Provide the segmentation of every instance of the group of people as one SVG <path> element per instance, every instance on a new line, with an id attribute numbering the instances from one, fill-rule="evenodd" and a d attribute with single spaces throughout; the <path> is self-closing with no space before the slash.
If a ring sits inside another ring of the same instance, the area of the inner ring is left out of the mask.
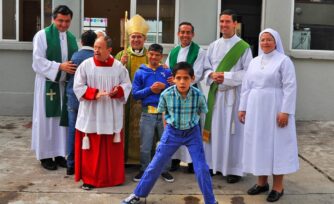
<path id="1" fill-rule="evenodd" d="M 278 201 L 284 192 L 283 175 L 295 172 L 299 169 L 295 123 L 294 118 L 296 102 L 296 79 L 293 63 L 284 53 L 282 43 L 278 32 L 272 29 L 265 29 L 259 35 L 259 55 L 253 58 L 249 44 L 236 35 L 237 15 L 233 10 L 224 10 L 220 16 L 220 28 L 222 37 L 210 44 L 206 52 L 192 40 L 195 34 L 193 25 L 188 22 L 179 23 L 178 34 L 180 45 L 171 50 L 165 63 L 163 63 L 163 47 L 158 44 L 152 44 L 146 49 L 144 45 L 149 28 L 142 16 L 136 15 L 127 22 L 126 30 L 129 36 L 129 47 L 119 53 L 115 57 L 111 56 L 112 47 L 111 38 L 102 33 L 100 37 L 93 31 L 85 31 L 81 37 L 82 48 L 78 52 L 78 47 L 74 36 L 68 31 L 73 13 L 66 5 L 59 5 L 53 12 L 53 23 L 36 34 L 33 41 L 33 69 L 36 73 L 32 133 L 32 147 L 45 170 L 56 170 L 58 166 L 67 168 L 67 175 L 75 174 L 75 181 L 83 181 L 82 189 L 88 190 L 98 187 L 109 187 L 123 184 L 125 180 L 125 162 L 131 159 L 140 159 L 141 168 L 132 180 L 139 184 L 132 194 L 123 200 L 122 204 L 134 204 L 140 202 L 140 197 L 147 197 L 160 175 L 166 182 L 173 182 L 175 178 L 168 172 L 178 170 L 181 161 L 188 164 L 188 172 L 194 172 L 206 204 L 217 203 L 213 191 L 211 176 L 220 172 L 228 183 L 237 183 L 247 172 L 259 177 L 257 183 L 246 192 L 250 195 L 255 195 L 269 191 L 268 176 L 273 176 L 273 187 L 267 198 L 269 202 Z M 200 81 L 209 87 L 208 97 L 204 96 Z"/>

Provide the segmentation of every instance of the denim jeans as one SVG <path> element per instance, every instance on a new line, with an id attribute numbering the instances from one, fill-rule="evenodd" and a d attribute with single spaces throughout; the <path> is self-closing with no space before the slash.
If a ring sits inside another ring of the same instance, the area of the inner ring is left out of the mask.
<path id="1" fill-rule="evenodd" d="M 155 155 L 151 162 L 145 171 L 142 177 L 134 191 L 134 195 L 141 197 L 147 197 L 153 187 L 161 172 L 164 165 L 172 156 L 175 152 L 181 145 L 185 145 L 187 147 L 192 159 L 196 178 L 203 195 L 206 204 L 215 204 L 215 197 L 213 193 L 212 180 L 209 172 L 209 168 L 206 162 L 204 152 L 200 128 L 199 125 L 189 129 L 185 130 L 180 130 L 175 128 L 168 124 L 166 127 L 161 139 Z"/>
<path id="2" fill-rule="evenodd" d="M 67 147 L 67 151 L 68 155 L 67 162 L 67 166 L 71 168 L 71 167 L 74 168 L 74 152 L 75 132 L 75 127 L 77 116 L 79 104 L 79 102 L 75 95 L 73 91 L 73 82 L 74 76 L 71 76 L 71 77 L 68 82 L 66 89 L 67 96 L 67 100 L 68 120 L 68 128 Z"/>
<path id="3" fill-rule="evenodd" d="M 164 130 L 162 116 L 162 114 L 151 114 L 142 112 L 140 120 L 140 144 L 141 142 L 140 149 L 140 155 L 141 171 L 144 171 L 150 162 L 152 158 L 152 150 L 155 134 L 158 138 L 156 139 L 160 140 Z M 170 159 L 165 166 L 163 172 L 167 172 L 170 167 Z"/>

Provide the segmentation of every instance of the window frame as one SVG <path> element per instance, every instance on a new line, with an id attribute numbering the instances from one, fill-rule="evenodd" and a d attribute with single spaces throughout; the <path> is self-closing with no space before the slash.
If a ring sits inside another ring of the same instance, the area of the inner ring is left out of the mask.
<path id="1" fill-rule="evenodd" d="M 159 43 L 160 44 L 165 48 L 164 50 L 164 54 L 166 54 L 178 43 L 178 39 L 177 32 L 175 32 L 178 28 L 179 16 L 179 1 L 181 0 L 175 0 L 175 9 L 174 26 L 174 38 L 173 43 Z M 137 0 L 131 0 L 130 3 L 130 18 L 136 15 L 137 5 Z M 160 0 L 156 0 L 157 4 L 157 21 L 159 21 L 160 4 Z M 155 41 L 155 43 L 158 43 L 158 31 L 160 29 L 157 29 L 157 33 Z M 151 43 L 145 42 L 145 46 L 148 46 L 153 43 Z"/>
<path id="2" fill-rule="evenodd" d="M 13 42 L 15 42 L 15 45 L 17 42 L 24 43 L 30 43 L 33 41 L 28 42 L 19 40 L 20 28 L 19 29 L 20 24 L 19 20 L 16 19 L 20 19 L 19 7 L 20 1 L 21 0 L 15 0 L 16 6 L 15 16 L 16 20 L 15 24 L 16 26 L 16 34 L 15 39 L 3 39 L 3 15 L 2 11 L 3 7 L 3 0 L 0 0 L 0 9 L 1 13 L 0 18 L 0 42 L 1 44 L 5 44 Z M 40 8 L 41 20 L 41 28 L 44 28 L 44 19 L 45 21 L 44 14 L 44 0 L 40 0 L 41 10 Z"/>
<path id="3" fill-rule="evenodd" d="M 289 42 L 288 49 L 289 47 L 290 56 L 295 57 L 293 58 L 308 59 L 313 59 L 330 60 L 334 60 L 334 50 L 315 50 L 309 49 L 311 50 L 294 49 L 292 48 L 293 38 L 293 34 L 294 30 L 293 26 L 294 22 L 294 18 L 295 6 L 296 0 L 290 0 L 292 1 L 292 5 L 290 13 L 291 17 L 290 19 L 289 34 Z"/>

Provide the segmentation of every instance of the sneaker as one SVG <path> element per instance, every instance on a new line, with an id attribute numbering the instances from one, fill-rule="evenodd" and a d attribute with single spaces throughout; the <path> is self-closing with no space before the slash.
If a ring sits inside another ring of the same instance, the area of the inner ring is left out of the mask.
<path id="1" fill-rule="evenodd" d="M 140 198 L 134 194 L 131 194 L 131 195 L 127 197 L 127 198 L 123 200 L 121 204 L 139 204 L 140 202 Z"/>
<path id="2" fill-rule="evenodd" d="M 142 176 L 143 176 L 144 172 L 145 171 L 141 171 L 134 177 L 133 178 L 134 183 L 135 182 L 139 182 L 140 181 Z"/>
<path id="3" fill-rule="evenodd" d="M 174 182 L 174 179 L 172 175 L 168 172 L 165 172 L 161 174 L 161 175 L 166 182 L 171 182 L 169 183 Z"/>

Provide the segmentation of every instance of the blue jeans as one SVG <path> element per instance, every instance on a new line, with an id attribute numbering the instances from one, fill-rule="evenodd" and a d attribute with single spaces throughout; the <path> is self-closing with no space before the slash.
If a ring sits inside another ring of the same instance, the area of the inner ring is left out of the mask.
<path id="1" fill-rule="evenodd" d="M 147 197 L 149 193 L 153 187 L 167 161 L 169 161 L 171 157 L 180 146 L 183 145 L 187 146 L 187 147 L 192 159 L 197 181 L 201 190 L 206 204 L 215 204 L 215 198 L 213 192 L 211 176 L 210 175 L 208 165 L 206 164 L 200 128 L 199 125 L 189 129 L 185 130 L 179 130 L 175 128 L 168 124 L 165 130 L 161 139 L 155 155 L 151 162 L 145 171 L 143 175 L 134 192 L 135 195 L 141 197 Z"/>
<path id="2" fill-rule="evenodd" d="M 79 102 L 75 95 L 73 91 L 73 78 L 75 77 L 71 77 L 68 82 L 66 89 L 67 96 L 67 100 L 68 120 L 68 127 L 67 146 L 67 151 L 68 155 L 67 160 L 67 166 L 71 168 L 74 168 L 74 152 L 75 132 L 75 127 L 77 116 L 79 106 Z"/>
<path id="3" fill-rule="evenodd" d="M 140 157 L 141 171 L 144 171 L 147 167 L 151 160 L 152 149 L 154 140 L 154 136 L 157 135 L 159 141 L 161 137 L 164 129 L 163 125 L 162 114 L 151 114 L 142 112 L 140 120 Z M 170 166 L 170 162 L 171 161 L 167 162 L 163 172 L 167 172 Z"/>

